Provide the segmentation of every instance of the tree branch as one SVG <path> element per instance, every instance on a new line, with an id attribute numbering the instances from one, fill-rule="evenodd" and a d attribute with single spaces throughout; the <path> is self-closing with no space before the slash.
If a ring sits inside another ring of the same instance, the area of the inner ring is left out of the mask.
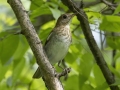
<path id="1" fill-rule="evenodd" d="M 93 54 L 96 61 L 96 62 L 100 68 L 108 84 L 109 85 L 113 84 L 115 81 L 115 80 L 111 72 L 108 67 L 106 62 L 105 61 L 103 56 L 96 43 L 92 34 L 89 24 L 87 17 L 88 16 L 84 13 L 83 9 L 80 9 L 77 7 L 76 6 L 71 0 L 62 0 L 63 4 L 65 4 L 72 12 L 77 13 L 77 17 L 80 22 L 81 27 L 85 36 L 87 42 Z M 111 90 L 119 90 L 118 86 L 110 86 Z"/>
<path id="2" fill-rule="evenodd" d="M 89 1 L 85 1 L 83 0 L 83 2 L 84 6 L 82 7 L 87 8 L 88 8 L 88 7 L 96 5 L 102 2 L 100 0 L 92 1 L 93 2 Z M 76 2 L 75 0 L 75 4 L 78 6 L 76 7 L 80 7 L 81 2 L 78 0 Z"/>
<path id="3" fill-rule="evenodd" d="M 117 6 L 117 4 L 112 4 L 114 3 L 109 2 L 106 0 L 102 0 L 100 1 L 107 5 L 113 10 L 115 10 Z"/>
<path id="4" fill-rule="evenodd" d="M 45 83 L 47 88 L 49 89 L 47 90 L 63 90 L 62 84 L 60 82 L 56 76 L 55 78 L 55 71 L 51 64 L 50 63 L 44 52 L 43 47 L 41 43 L 41 41 L 38 36 L 30 20 L 28 15 L 23 6 L 20 0 L 8 0 L 8 2 L 13 10 L 15 14 L 22 29 L 22 32 L 26 38 L 35 56 L 37 62 L 39 66 L 41 71 L 42 77 Z"/>

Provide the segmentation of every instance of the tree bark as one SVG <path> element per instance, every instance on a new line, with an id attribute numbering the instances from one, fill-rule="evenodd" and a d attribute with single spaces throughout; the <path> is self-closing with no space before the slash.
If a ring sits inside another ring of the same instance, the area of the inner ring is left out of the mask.
<path id="1" fill-rule="evenodd" d="M 41 41 L 38 36 L 35 30 L 35 29 L 32 24 L 27 13 L 22 4 L 20 0 L 8 0 L 7 2 L 9 3 L 15 14 L 21 27 L 22 31 L 22 33 L 26 38 L 32 50 L 38 64 L 40 68 L 43 80 L 44 80 L 45 84 L 48 89 L 49 90 L 63 90 L 62 84 L 61 83 L 57 77 L 55 77 L 55 72 L 54 68 L 53 68 L 44 52 L 43 47 Z"/>
<path id="2" fill-rule="evenodd" d="M 116 82 L 115 81 L 115 80 L 112 74 L 107 65 L 107 63 L 106 63 L 104 58 L 102 54 L 97 45 L 96 41 L 95 41 L 90 28 L 89 23 L 87 16 L 84 12 L 81 6 L 81 8 L 76 7 L 76 5 L 71 1 L 73 0 L 62 0 L 63 4 L 67 6 L 72 12 L 76 13 L 77 17 L 79 21 L 83 32 L 86 40 L 91 51 L 92 52 L 97 64 L 100 68 L 105 78 L 107 83 L 109 84 L 107 85 L 110 85 Z M 114 86 L 110 86 L 110 89 L 113 90 L 119 90 L 118 86 L 116 85 Z"/>

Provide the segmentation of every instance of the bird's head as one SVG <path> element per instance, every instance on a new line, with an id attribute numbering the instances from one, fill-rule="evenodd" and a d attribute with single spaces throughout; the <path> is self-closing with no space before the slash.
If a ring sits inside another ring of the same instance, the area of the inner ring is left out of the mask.
<path id="1" fill-rule="evenodd" d="M 75 14 L 65 13 L 67 14 L 62 14 L 58 19 L 56 25 L 56 26 L 67 25 L 69 24 L 71 19 L 72 19 L 73 16 L 75 16 Z"/>

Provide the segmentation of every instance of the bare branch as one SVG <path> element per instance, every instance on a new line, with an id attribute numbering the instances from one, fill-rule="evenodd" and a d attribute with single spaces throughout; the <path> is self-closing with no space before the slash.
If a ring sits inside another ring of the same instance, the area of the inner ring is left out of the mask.
<path id="1" fill-rule="evenodd" d="M 80 9 L 77 7 L 76 6 L 71 0 L 62 0 L 63 4 L 64 4 L 73 12 L 77 14 L 77 17 L 80 22 L 81 27 L 85 36 L 87 42 L 93 54 L 96 61 L 96 62 L 100 68 L 106 80 L 106 81 L 108 84 L 109 85 L 113 84 L 115 81 L 115 80 L 112 74 L 107 65 L 107 63 L 106 63 L 104 58 L 95 41 L 91 31 L 87 17 L 88 16 L 84 13 L 83 9 Z M 119 90 L 118 86 L 110 86 L 111 90 Z"/>
<path id="2" fill-rule="evenodd" d="M 23 34 L 26 38 L 34 54 L 36 59 L 41 71 L 42 77 L 45 83 L 47 88 L 49 89 L 47 90 L 63 90 L 63 88 L 58 78 L 56 77 L 55 77 L 54 73 L 55 75 L 55 71 L 54 69 L 50 63 L 44 52 L 43 47 L 41 43 L 41 41 L 38 36 L 30 20 L 28 15 L 23 6 L 20 0 L 8 0 L 8 2 L 12 8 L 15 14 L 22 29 L 22 32 Z"/>
<path id="3" fill-rule="evenodd" d="M 117 5 L 112 3 L 105 0 L 102 0 L 100 1 L 107 5 L 113 10 L 115 10 L 117 6 Z"/>

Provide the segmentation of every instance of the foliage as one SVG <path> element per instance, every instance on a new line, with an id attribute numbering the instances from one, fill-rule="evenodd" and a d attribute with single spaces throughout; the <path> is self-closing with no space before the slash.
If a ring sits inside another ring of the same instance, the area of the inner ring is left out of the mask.
<path id="1" fill-rule="evenodd" d="M 20 28 L 18 24 L 16 24 L 17 21 L 10 7 L 6 3 L 8 2 L 2 2 L 2 0 L 0 0 L 0 3 L 4 3 L 0 5 L 2 9 L 0 12 L 1 13 L 0 20 L 0 89 L 3 90 L 46 90 L 44 83 L 41 79 L 32 79 L 32 75 L 33 75 L 37 67 L 35 59 L 33 54 L 24 36 L 16 33 L 20 31 Z M 80 26 L 78 21 L 76 17 L 74 17 L 71 24 L 71 28 L 72 36 L 73 40 L 68 53 L 65 59 L 67 66 L 72 68 L 72 70 L 66 82 L 65 80 L 64 82 L 63 77 L 61 80 L 65 89 L 66 90 L 110 90 L 100 69 L 97 65 L 91 52 L 90 51 L 88 46 L 86 42 Z M 105 7 L 105 4 L 101 3 L 99 3 L 99 4 L 84 8 L 85 11 L 88 16 L 88 19 L 90 23 L 91 29 L 98 44 L 111 71 L 114 73 L 116 81 L 113 85 L 119 85 L 120 83 L 120 57 L 119 59 L 120 53 L 119 48 L 120 42 L 119 34 L 120 30 L 120 17 L 116 15 L 120 10 L 120 5 L 117 7 L 113 14 L 109 15 L 105 15 L 99 12 Z M 31 0 L 31 4 L 24 4 L 24 6 L 30 6 L 30 18 L 33 24 L 36 25 L 37 18 L 40 16 L 48 15 L 48 14 L 53 16 L 54 20 L 52 19 L 41 26 L 40 27 L 38 31 L 38 34 L 40 38 L 43 42 L 44 43 L 48 35 L 54 26 L 57 19 L 61 14 L 67 12 L 68 8 L 63 5 L 60 0 L 50 0 L 48 3 L 47 0 Z M 116 50 L 116 54 L 113 58 L 112 56 L 112 49 Z M 102 42 L 99 41 L 100 32 L 102 32 Z M 118 35 L 113 37 L 110 33 L 112 32 L 117 33 L 117 34 Z M 111 66 L 111 62 L 115 61 L 115 68 Z M 30 1 L 25 0 L 27 1 L 23 1 L 23 2 L 30 3 Z M 56 66 L 57 70 L 60 71 L 60 69 Z M 116 0 L 117 3 L 120 2 L 119 0 Z M 89 0 L 86 0 L 86 2 L 89 2 Z M 103 44 L 103 48 L 101 48 L 102 46 Z"/>

